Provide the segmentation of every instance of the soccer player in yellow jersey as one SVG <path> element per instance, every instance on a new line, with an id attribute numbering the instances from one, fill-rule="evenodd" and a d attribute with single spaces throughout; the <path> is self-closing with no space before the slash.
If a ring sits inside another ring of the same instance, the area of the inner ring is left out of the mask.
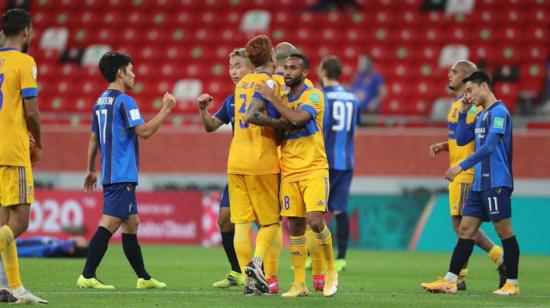
<path id="1" fill-rule="evenodd" d="M 4 47 L 0 49 L 0 131 L 2 135 L 0 139 L 0 203 L 1 207 L 0 250 L 10 290 L 20 303 L 47 303 L 47 301 L 33 295 L 23 287 L 20 277 L 16 243 L 15 239 L 26 231 L 29 223 L 30 205 L 34 200 L 32 171 L 30 163 L 36 163 L 40 158 L 42 145 L 40 131 L 40 119 L 37 100 L 37 67 L 33 58 L 26 54 L 32 37 L 31 15 L 23 9 L 13 9 L 4 13 L 2 17 L 2 26 L 6 41 Z M 32 148 L 30 143 L 29 132 L 34 140 Z"/>
<path id="2" fill-rule="evenodd" d="M 475 153 L 475 144 L 473 141 L 464 146 L 458 146 L 456 141 L 455 132 L 458 121 L 458 115 L 462 107 L 462 97 L 465 91 L 465 87 L 462 80 L 477 69 L 475 64 L 466 60 L 459 60 L 451 68 L 448 74 L 448 88 L 453 91 L 457 99 L 452 105 L 448 117 L 448 141 L 434 144 L 431 145 L 429 151 L 432 158 L 436 155 L 444 151 L 449 152 L 449 159 L 451 167 L 456 165 Z M 463 172 L 449 183 L 449 197 L 450 211 L 453 227 L 457 235 L 462 217 L 462 211 L 467 196 L 470 190 L 474 176 L 473 168 Z M 506 279 L 503 263 L 503 251 L 501 247 L 495 244 L 486 236 L 482 230 L 478 230 L 475 239 L 477 245 L 488 253 L 489 257 L 498 267 L 500 277 L 499 288 L 503 285 Z M 465 290 L 466 286 L 465 279 L 468 272 L 467 263 L 460 274 L 457 286 L 458 290 Z M 467 123 L 471 123 L 475 121 L 476 114 L 481 111 L 479 107 L 472 106 L 467 115 Z"/>
<path id="3" fill-rule="evenodd" d="M 285 84 L 284 75 L 284 64 L 286 59 L 292 54 L 296 53 L 300 53 L 298 49 L 292 44 L 288 42 L 281 42 L 275 47 L 276 61 L 276 71 L 274 75 L 273 74 L 273 79 L 278 82 L 281 86 L 280 95 L 282 96 L 288 94 L 290 87 Z M 304 82 L 308 87 L 313 88 L 314 86 L 312 82 L 307 78 L 305 78 Z"/>
<path id="4" fill-rule="evenodd" d="M 333 259 L 332 236 L 323 219 L 326 212 L 329 186 L 328 164 L 324 144 L 323 133 L 324 99 L 322 92 L 315 88 L 308 87 L 304 82 L 310 64 L 304 55 L 296 53 L 289 56 L 285 61 L 285 84 L 290 87 L 290 92 L 280 100 L 276 92 L 264 86 L 259 90 L 262 95 L 272 102 L 277 111 L 292 124 L 292 128 L 285 131 L 282 138 L 281 149 L 281 182 L 280 193 L 281 215 L 288 217 L 291 232 L 290 245 L 291 258 L 295 273 L 294 282 L 290 290 L 282 295 L 286 297 L 295 297 L 309 295 L 305 283 L 305 265 L 307 253 L 305 231 L 307 224 L 311 227 L 327 268 L 326 279 L 323 291 L 324 296 L 332 296 L 337 292 L 338 284 L 338 275 L 335 269 Z"/>
<path id="5" fill-rule="evenodd" d="M 234 246 L 241 268 L 248 276 L 245 287 L 245 295 L 250 294 L 250 290 L 254 288 L 263 293 L 269 292 L 269 287 L 262 270 L 263 263 L 278 233 L 280 222 L 280 213 L 278 199 L 279 176 L 280 170 L 277 152 L 277 134 L 275 128 L 286 123 L 269 104 L 255 89 L 259 85 L 265 82 L 278 93 L 279 85 L 270 77 L 274 70 L 274 53 L 270 39 L 266 36 L 262 35 L 253 38 L 248 42 L 245 48 L 247 55 L 254 67 L 254 73 L 246 75 L 237 85 L 235 91 L 235 124 L 234 135 L 230 147 L 227 170 L 229 191 L 231 220 L 235 225 Z M 260 228 L 256 240 L 256 246 L 254 257 L 251 262 L 251 243 L 250 238 L 253 221 L 257 221 Z M 251 114 L 256 114 L 252 119 Z"/>

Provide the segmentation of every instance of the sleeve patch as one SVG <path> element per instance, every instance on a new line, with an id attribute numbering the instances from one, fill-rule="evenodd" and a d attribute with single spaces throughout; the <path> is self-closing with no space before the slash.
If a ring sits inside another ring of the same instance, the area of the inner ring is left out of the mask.
<path id="1" fill-rule="evenodd" d="M 266 81 L 267 86 L 272 89 L 274 89 L 276 84 L 276 81 L 275 81 L 271 79 L 270 79 Z"/>
<path id="2" fill-rule="evenodd" d="M 504 118 L 500 117 L 495 117 L 493 123 L 493 128 L 498 129 L 503 129 L 504 127 Z"/>
<path id="3" fill-rule="evenodd" d="M 38 74 L 37 68 L 35 65 L 32 70 L 33 79 L 36 80 L 37 78 L 37 72 Z"/>
<path id="4" fill-rule="evenodd" d="M 138 109 L 133 109 L 129 111 L 130 115 L 132 121 L 140 120 L 141 118 L 140 113 Z"/>
<path id="5" fill-rule="evenodd" d="M 309 99 L 311 102 L 317 104 L 319 102 L 320 96 L 318 93 L 312 93 L 311 95 L 310 93 Z"/>

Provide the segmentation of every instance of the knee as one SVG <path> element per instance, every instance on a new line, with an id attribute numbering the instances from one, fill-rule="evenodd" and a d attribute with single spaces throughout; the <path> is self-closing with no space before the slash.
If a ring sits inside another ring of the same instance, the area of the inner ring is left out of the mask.
<path id="1" fill-rule="evenodd" d="M 23 233 L 27 231 L 29 225 L 29 221 L 27 220 L 23 220 L 18 222 L 16 227 L 12 228 L 13 234 L 14 232 L 14 237 L 17 237 Z"/>
<path id="2" fill-rule="evenodd" d="M 499 228 L 495 229 L 495 230 L 500 239 L 503 240 L 510 238 L 513 236 L 514 236 L 513 230 L 511 228 L 507 229 L 497 229 Z"/>
<path id="3" fill-rule="evenodd" d="M 474 237 L 476 231 L 475 228 L 465 224 L 460 224 L 457 229 L 458 231 L 458 235 L 460 238 L 471 239 Z"/>
<path id="4" fill-rule="evenodd" d="M 323 231 L 325 224 L 323 219 L 321 218 L 323 217 L 312 216 L 314 217 L 308 217 L 308 223 L 311 228 L 315 233 L 319 233 Z"/>

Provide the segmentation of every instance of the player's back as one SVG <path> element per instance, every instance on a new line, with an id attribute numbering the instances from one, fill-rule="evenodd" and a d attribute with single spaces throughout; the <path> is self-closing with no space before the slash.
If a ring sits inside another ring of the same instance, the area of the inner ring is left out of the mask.
<path id="1" fill-rule="evenodd" d="M 325 104 L 322 92 L 315 88 L 305 87 L 296 97 L 292 97 L 290 94 L 283 97 L 283 103 L 295 110 L 304 110 L 311 114 L 311 119 L 302 126 L 286 132 L 283 134 L 281 148 L 281 162 L 282 176 L 291 180 L 298 179 L 302 173 L 315 170 L 321 170 L 328 169 L 328 165 L 326 155 L 323 137 L 323 125 L 325 108 Z"/>
<path id="2" fill-rule="evenodd" d="M 0 129 L 2 136 L 0 139 L 0 165 L 19 166 L 30 166 L 29 137 L 25 117 L 23 99 L 37 97 L 37 83 L 36 79 L 37 71 L 35 62 L 32 57 L 13 48 L 0 48 Z"/>
<path id="3" fill-rule="evenodd" d="M 325 99 L 324 134 L 325 146 L 330 169 L 341 170 L 349 170 L 354 168 L 354 137 L 359 115 L 359 103 L 357 97 L 353 93 L 342 86 L 338 85 L 336 86 L 328 86 L 323 88 Z"/>
<path id="4" fill-rule="evenodd" d="M 138 179 L 139 152 L 137 136 L 132 127 L 145 123 L 142 119 L 136 104 L 131 97 L 117 90 L 111 89 L 107 89 L 97 100 L 94 107 L 92 126 L 92 131 L 97 134 L 101 153 L 102 179 L 102 185 L 130 182 L 137 183 Z"/>
<path id="5" fill-rule="evenodd" d="M 273 80 L 269 74 L 263 72 L 247 74 L 237 85 L 235 91 L 235 103 L 234 116 L 235 120 L 234 133 L 229 153 L 227 172 L 231 174 L 257 175 L 274 174 L 280 173 L 279 160 L 277 156 L 277 137 L 274 128 L 258 126 L 247 122 L 245 118 L 248 107 L 253 98 L 262 100 L 269 104 L 262 96 L 255 92 L 255 86 L 265 84 L 274 88 L 277 93 L 279 92 L 279 84 Z M 278 114 L 271 112 L 272 108 L 268 108 L 268 113 L 275 118 Z"/>
<path id="6" fill-rule="evenodd" d="M 474 154 L 475 150 L 475 142 L 473 141 L 463 146 L 458 146 L 456 139 L 456 131 L 458 120 L 458 116 L 462 107 L 461 99 L 459 99 L 453 103 L 448 114 L 448 144 L 449 162 L 451 167 L 455 166 L 470 156 Z M 472 183 L 474 176 L 474 171 L 473 168 L 466 170 L 457 176 L 454 180 L 461 183 Z M 467 124 L 474 123 L 477 115 L 482 109 L 482 107 L 478 107 L 474 105 L 469 109 L 467 116 Z"/>

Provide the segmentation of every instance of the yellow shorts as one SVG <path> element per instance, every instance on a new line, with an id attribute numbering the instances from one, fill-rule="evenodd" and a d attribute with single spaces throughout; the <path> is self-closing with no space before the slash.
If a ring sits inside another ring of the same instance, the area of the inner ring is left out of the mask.
<path id="1" fill-rule="evenodd" d="M 256 221 L 263 226 L 278 223 L 280 218 L 280 211 L 278 202 L 279 174 L 261 175 L 242 175 L 228 174 L 228 180 L 231 220 L 232 223 L 242 224 Z"/>
<path id="2" fill-rule="evenodd" d="M 306 214 L 310 212 L 327 212 L 327 203 L 329 191 L 329 176 L 328 171 L 313 171 L 297 181 L 288 181 L 283 178 L 281 184 L 279 200 L 281 209 L 281 215 L 287 217 L 306 217 Z"/>
<path id="3" fill-rule="evenodd" d="M 450 213 L 451 216 L 462 216 L 462 212 L 464 207 L 465 202 L 471 187 L 471 183 L 450 182 L 448 187 L 449 191 L 449 195 Z"/>
<path id="4" fill-rule="evenodd" d="M 23 204 L 30 204 L 34 202 L 34 192 L 32 172 L 31 167 L 7 166 L 0 166 L 0 206 L 9 206 Z"/>

